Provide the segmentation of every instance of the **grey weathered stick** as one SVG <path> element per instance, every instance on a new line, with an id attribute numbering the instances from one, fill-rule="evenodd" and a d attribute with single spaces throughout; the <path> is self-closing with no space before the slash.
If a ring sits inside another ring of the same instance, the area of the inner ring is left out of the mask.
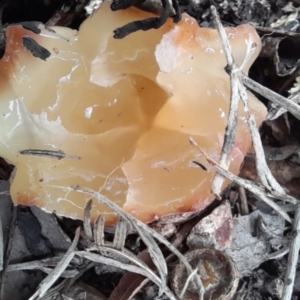
<path id="1" fill-rule="evenodd" d="M 41 267 L 55 267 L 60 260 L 61 260 L 62 256 L 54 256 L 56 257 L 49 258 L 33 261 L 22 263 L 18 263 L 9 265 L 7 268 L 7 272 L 9 272 L 21 270 L 27 270 L 38 269 Z"/>
<path id="2" fill-rule="evenodd" d="M 277 105 L 273 104 L 268 112 L 266 119 L 267 120 L 274 120 L 279 117 L 283 114 L 287 112 L 287 110 Z M 297 104 L 298 104 L 300 99 L 299 94 L 299 92 L 296 93 L 288 97 L 287 100 L 294 102 Z"/>
<path id="3" fill-rule="evenodd" d="M 98 251 L 102 256 L 106 256 L 122 262 L 127 261 L 128 261 L 137 266 L 145 269 L 149 269 L 149 272 L 155 274 L 155 272 L 149 268 L 147 264 L 146 264 L 139 258 L 134 254 L 125 248 L 123 248 L 119 250 L 113 248 L 112 249 L 113 245 L 111 242 L 107 242 L 107 246 L 99 247 L 94 245 L 86 249 L 86 251 L 90 252 L 91 251 Z"/>
<path id="4" fill-rule="evenodd" d="M 247 119 L 252 139 L 256 154 L 256 166 L 258 175 L 262 183 L 266 188 L 274 193 L 274 195 L 285 194 L 284 189 L 280 186 L 271 173 L 267 165 L 261 141 L 254 117 L 249 108 L 248 103 L 248 96 L 245 88 L 240 81 L 239 77 L 242 72 L 235 64 L 232 56 L 231 49 L 226 33 L 217 13 L 216 8 L 212 5 L 211 10 L 218 29 L 221 41 L 225 54 L 227 62 L 227 68 L 229 69 L 231 89 L 230 109 L 223 147 L 218 165 L 222 168 L 227 170 L 229 165 L 228 155 L 233 145 L 235 137 L 234 133 L 236 126 L 238 104 L 240 97 L 244 103 L 245 110 L 248 115 L 248 119 Z M 219 196 L 224 178 L 221 174 L 217 173 L 212 184 L 212 190 L 215 195 Z"/>
<path id="5" fill-rule="evenodd" d="M 257 171 L 258 176 L 262 183 L 272 194 L 277 195 L 284 195 L 286 194 L 284 190 L 276 180 L 272 174 L 266 162 L 265 156 L 260 136 L 259 132 L 256 125 L 255 117 L 251 112 L 249 108 L 248 101 L 248 96 L 245 87 L 241 84 L 239 84 L 239 93 L 241 98 L 244 103 L 245 110 L 248 115 L 247 122 L 250 129 L 252 140 L 253 146 L 255 150 L 256 155 L 255 159 Z"/>
<path id="6" fill-rule="evenodd" d="M 248 122 L 256 155 L 256 163 L 258 175 L 261 181 L 266 188 L 276 194 L 285 194 L 284 190 L 277 182 L 271 173 L 267 165 L 260 137 L 256 125 L 255 119 L 248 106 L 248 98 L 246 90 L 240 81 L 239 77 L 242 73 L 240 69 L 235 65 L 230 46 L 225 30 L 221 23 L 220 19 L 214 6 L 212 6 L 211 9 L 214 19 L 218 29 L 221 41 L 225 54 L 227 62 L 227 68 L 229 69 L 231 89 L 230 109 L 223 147 L 218 165 L 222 168 L 227 170 L 229 165 L 228 155 L 233 145 L 235 138 L 235 131 L 237 119 L 237 112 L 239 99 L 241 98 L 244 103 L 245 110 L 248 115 Z M 221 190 L 224 178 L 221 174 L 217 173 L 212 184 L 212 192 L 218 197 Z"/>
<path id="7" fill-rule="evenodd" d="M 235 140 L 235 132 L 237 124 L 237 119 L 239 99 L 239 90 L 238 92 L 239 81 L 238 74 L 239 70 L 235 63 L 232 55 L 231 46 L 227 37 L 226 31 L 222 25 L 219 16 L 215 7 L 211 5 L 211 10 L 213 17 L 215 23 L 218 30 L 221 41 L 222 46 L 226 57 L 227 63 L 227 68 L 229 69 L 230 81 L 230 100 L 229 113 L 227 122 L 227 126 L 225 131 L 224 140 L 220 157 L 219 161 L 219 165 L 224 169 L 228 169 L 230 162 L 228 156 L 234 144 Z M 218 198 L 221 191 L 224 178 L 220 173 L 216 173 L 216 174 L 212 183 L 212 191 Z"/>
<path id="8" fill-rule="evenodd" d="M 258 93 L 274 103 L 284 108 L 291 113 L 298 119 L 300 120 L 300 106 L 284 97 L 272 91 L 256 82 L 251 79 L 246 75 L 242 73 L 240 75 L 243 83 L 247 88 Z"/>
<path id="9" fill-rule="evenodd" d="M 296 269 L 299 256 L 300 244 L 300 205 L 299 203 L 296 207 L 295 215 L 293 223 L 293 233 L 294 237 L 291 243 L 290 248 L 288 260 L 287 268 L 285 276 L 283 292 L 282 300 L 290 300 L 292 296 L 295 278 L 296 273 Z"/>
<path id="10" fill-rule="evenodd" d="M 281 249 L 273 253 L 269 254 L 266 255 L 264 260 L 266 261 L 268 260 L 279 259 L 286 255 L 289 251 L 289 247 L 287 246 L 286 246 Z"/>
<path id="11" fill-rule="evenodd" d="M 266 194 L 265 187 L 257 183 L 255 183 L 249 180 L 243 179 L 224 169 L 219 166 L 217 162 L 210 157 L 204 150 L 200 148 L 194 140 L 190 137 L 190 142 L 194 145 L 204 154 L 206 158 L 217 170 L 219 172 L 224 176 L 235 182 L 241 186 L 245 188 L 262 199 L 264 201 L 276 211 L 285 219 L 289 222 L 291 223 L 292 222 L 288 214 L 278 205 L 269 197 L 273 195 Z"/>

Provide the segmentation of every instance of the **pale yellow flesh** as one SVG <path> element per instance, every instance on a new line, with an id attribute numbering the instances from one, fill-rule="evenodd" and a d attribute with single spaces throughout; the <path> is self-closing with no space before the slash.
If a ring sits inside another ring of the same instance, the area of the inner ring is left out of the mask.
<path id="1" fill-rule="evenodd" d="M 134 33 L 121 40 L 115 40 L 112 34 L 114 29 L 134 20 L 148 18 L 150 14 L 133 8 L 111 13 L 108 3 L 104 3 L 94 15 L 83 23 L 79 33 L 65 28 L 54 28 L 56 35 L 43 28 L 41 34 L 37 35 L 17 25 L 8 27 L 6 32 L 7 46 L 5 55 L 0 62 L 0 113 L 1 122 L 0 137 L 0 155 L 18 168 L 11 189 L 11 195 L 16 204 L 35 205 L 68 217 L 82 219 L 83 209 L 89 197 L 71 190 L 70 186 L 80 184 L 100 192 L 143 221 L 148 222 L 167 214 L 191 211 L 205 208 L 213 199 L 210 188 L 214 170 L 208 166 L 203 156 L 189 142 L 190 136 L 214 158 L 218 159 L 222 145 L 229 107 L 230 89 L 229 78 L 224 69 L 226 62 L 217 32 L 211 29 L 201 29 L 191 17 L 184 15 L 182 21 L 174 25 L 171 19 L 160 29 Z M 227 30 L 236 62 L 247 72 L 260 50 L 260 41 L 254 29 L 247 24 Z M 231 157 L 231 170 L 237 174 L 244 155 L 252 144 L 245 120 L 245 114 L 241 105 L 236 141 Z M 21 45 L 24 34 L 30 36 L 52 53 L 46 62 L 34 56 Z M 19 150 L 30 149 L 62 150 L 69 155 L 82 157 L 81 159 L 67 158 L 59 160 L 52 158 L 20 155 Z M 107 223 L 113 223 L 117 217 L 105 206 L 94 201 L 92 215 L 93 219 L 100 213 L 105 215 Z M 249 93 L 250 105 L 260 126 L 267 110 Z M 201 170 L 192 161 L 198 161 L 207 166 L 209 171 Z"/>

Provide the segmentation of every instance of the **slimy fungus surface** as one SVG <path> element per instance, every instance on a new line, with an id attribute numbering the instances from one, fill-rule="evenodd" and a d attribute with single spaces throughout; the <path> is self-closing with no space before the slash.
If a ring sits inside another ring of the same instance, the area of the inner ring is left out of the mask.
<path id="1" fill-rule="evenodd" d="M 16 173 L 11 188 L 11 195 L 15 204 L 36 205 L 47 211 L 68 217 L 82 219 L 84 206 L 90 197 L 69 189 L 73 185 L 82 185 L 100 192 L 142 221 L 149 222 L 165 215 L 201 210 L 214 200 L 210 187 L 215 170 L 207 165 L 205 158 L 189 142 L 190 136 L 213 158 L 217 160 L 221 151 L 227 120 L 230 97 L 230 83 L 228 74 L 224 70 L 226 62 L 217 31 L 213 29 L 200 28 L 193 18 L 184 14 L 181 21 L 175 25 L 170 18 L 160 29 L 134 33 L 121 40 L 112 38 L 114 29 L 134 20 L 147 18 L 152 14 L 133 8 L 114 12 L 110 11 L 109 3 L 103 3 L 99 9 L 81 25 L 79 32 L 66 28 L 46 28 L 40 23 L 34 32 L 21 25 L 9 25 L 6 30 L 6 51 L 0 62 L 0 112 L 1 123 L 0 134 L 0 156 L 16 166 Z M 250 24 L 226 29 L 236 63 L 246 73 L 260 51 L 261 44 L 258 35 Z M 241 104 L 239 111 L 235 145 L 230 155 L 230 170 L 237 174 L 244 156 L 251 145 L 251 139 L 246 122 L 246 115 Z M 109 208 L 93 199 L 92 219 L 101 213 L 105 216 L 107 224 L 113 224 L 117 217 Z M 251 109 L 260 125 L 266 113 L 266 109 L 252 94 L 248 93 Z M 45 155 L 28 155 L 28 148 L 62 154 L 61 159 Z M 195 159 L 207 167 L 208 171 L 203 170 L 194 164 Z"/>

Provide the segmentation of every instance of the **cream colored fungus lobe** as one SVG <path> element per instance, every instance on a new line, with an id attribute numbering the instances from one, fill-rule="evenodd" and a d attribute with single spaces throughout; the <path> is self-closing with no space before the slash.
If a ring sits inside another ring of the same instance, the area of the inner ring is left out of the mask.
<path id="1" fill-rule="evenodd" d="M 213 158 L 218 159 L 222 146 L 227 119 L 230 95 L 229 77 L 224 70 L 226 63 L 217 30 L 200 28 L 194 19 L 185 14 L 179 23 L 174 24 L 170 18 L 160 29 L 136 32 L 119 41 L 113 38 L 114 29 L 134 20 L 147 18 L 152 14 L 133 8 L 114 12 L 110 11 L 109 3 L 105 3 L 81 25 L 79 32 L 66 28 L 53 27 L 54 32 L 41 25 L 41 34 L 36 34 L 18 25 L 9 26 L 6 31 L 7 43 L 5 55 L 0 62 L 1 112 L 0 155 L 18 168 L 11 189 L 11 194 L 15 204 L 34 205 L 67 217 L 82 219 L 84 206 L 89 199 L 86 195 L 73 191 L 68 187 L 79 184 L 100 192 L 142 221 L 148 222 L 167 214 L 187 212 L 205 208 L 214 198 L 210 190 L 214 170 L 208 166 L 204 158 L 189 142 L 190 136 Z M 236 62 L 246 73 L 260 51 L 261 44 L 258 35 L 250 25 L 242 25 L 235 28 L 226 28 Z M 245 154 L 252 144 L 245 120 L 245 114 L 241 105 L 235 145 L 230 156 L 230 170 L 237 173 Z M 52 53 L 46 61 L 33 56 L 23 45 L 22 36 L 29 36 Z M 60 150 L 69 155 L 82 157 L 77 159 L 67 157 L 60 160 L 54 158 L 22 155 L 18 152 L 26 149 Z M 104 205 L 97 203 L 95 199 L 91 217 L 103 214 L 108 224 L 114 223 L 117 217 Z M 251 109 L 260 125 L 266 113 L 266 108 L 249 92 Z M 207 172 L 192 163 L 195 159 L 207 166 Z"/>

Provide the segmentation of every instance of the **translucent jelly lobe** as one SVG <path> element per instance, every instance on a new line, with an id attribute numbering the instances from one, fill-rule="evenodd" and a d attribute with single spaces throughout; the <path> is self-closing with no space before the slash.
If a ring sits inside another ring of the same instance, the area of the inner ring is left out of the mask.
<path id="1" fill-rule="evenodd" d="M 113 39 L 113 30 L 127 23 L 152 16 L 151 14 L 134 8 L 115 12 L 110 11 L 109 3 L 103 3 L 99 10 L 84 22 L 78 32 L 67 28 L 46 28 L 39 23 L 40 34 L 36 34 L 19 25 L 9 26 L 6 31 L 7 44 L 5 54 L 0 63 L 0 112 L 1 123 L 0 134 L 0 156 L 16 166 L 17 170 L 11 188 L 11 194 L 15 204 L 34 205 L 67 217 L 82 219 L 84 206 L 90 197 L 74 191 L 69 187 L 79 184 L 98 191 L 143 221 L 148 222 L 165 215 L 204 209 L 214 199 L 209 188 L 215 171 L 210 167 L 206 172 L 192 163 L 196 160 L 206 165 L 205 160 L 189 142 L 189 137 L 193 137 L 199 145 L 215 159 L 219 157 L 226 128 L 230 94 L 229 78 L 224 69 L 226 62 L 216 30 L 199 28 L 195 20 L 187 15 L 176 25 L 170 19 L 160 29 L 134 33 L 121 40 Z M 247 24 L 238 27 L 226 29 L 236 61 L 246 73 L 260 51 L 260 41 L 254 29 Z M 235 145 L 230 156 L 232 172 L 238 173 L 244 155 L 252 144 L 245 120 L 246 116 L 241 105 Z M 102 213 L 106 218 L 107 224 L 114 224 L 117 215 L 94 199 L 92 218 Z M 33 39 L 39 46 L 50 52 L 46 60 L 32 54 L 24 44 L 24 36 Z M 66 155 L 62 159 L 46 156 L 23 155 L 18 152 L 26 149 L 55 150 Z M 249 92 L 250 105 L 259 126 L 266 113 L 265 107 Z"/>

